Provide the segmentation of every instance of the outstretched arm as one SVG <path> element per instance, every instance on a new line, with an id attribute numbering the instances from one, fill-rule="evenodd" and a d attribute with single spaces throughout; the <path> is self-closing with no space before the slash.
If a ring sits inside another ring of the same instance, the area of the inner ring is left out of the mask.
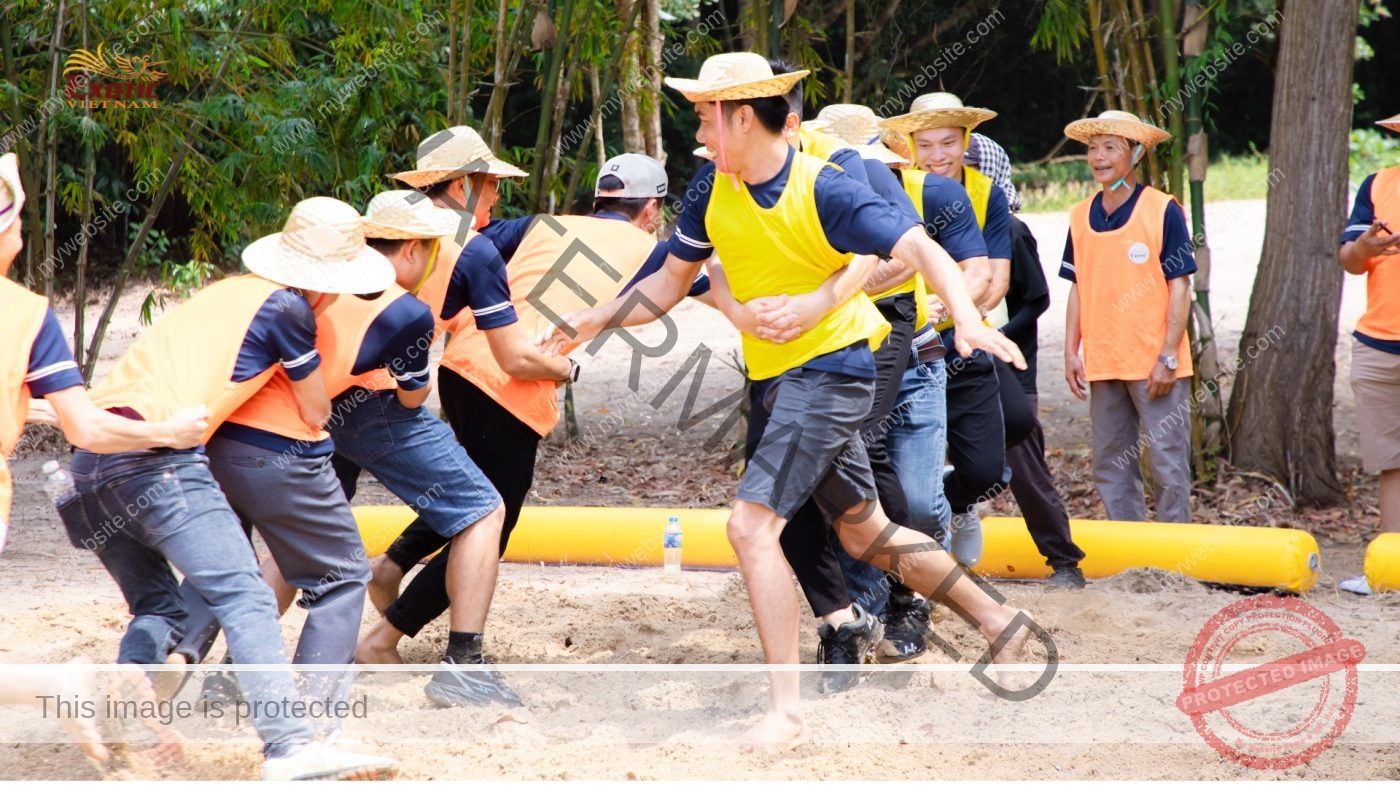
<path id="1" fill-rule="evenodd" d="M 97 453 L 116 453 L 162 447 L 186 449 L 200 445 L 203 433 L 208 429 L 208 410 L 203 405 L 178 412 L 168 420 L 156 422 L 139 421 L 118 416 L 96 407 L 82 386 L 74 386 L 48 394 L 45 398 L 55 411 L 57 424 L 72 445 Z"/>
<path id="2" fill-rule="evenodd" d="M 670 253 L 660 270 L 642 280 L 631 290 L 606 303 L 590 309 L 568 313 L 562 316 L 559 323 L 536 341 L 539 347 L 557 356 L 564 347 L 587 341 L 607 329 L 640 325 L 656 320 L 676 306 L 686 296 L 702 262 L 690 263 Z"/>

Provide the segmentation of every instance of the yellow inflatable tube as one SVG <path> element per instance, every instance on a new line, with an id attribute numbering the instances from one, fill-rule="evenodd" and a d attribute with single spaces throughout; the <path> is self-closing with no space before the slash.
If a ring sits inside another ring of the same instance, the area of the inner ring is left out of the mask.
<path id="1" fill-rule="evenodd" d="M 1386 533 L 1380 535 L 1370 543 L 1365 554 L 1364 571 L 1369 585 L 1373 592 L 1378 593 L 1390 591 L 1400 591 L 1400 533 Z"/>
<path id="2" fill-rule="evenodd" d="M 1131 568 L 1153 567 L 1216 583 L 1273 588 L 1301 593 L 1313 588 L 1319 572 L 1319 548 L 1313 537 L 1304 531 L 1239 526 L 1167 524 L 1074 520 L 1070 523 L 1074 540 L 1087 554 L 1080 567 L 1089 578 L 1103 578 Z M 725 531 L 728 510 L 682 510 L 592 507 L 525 507 L 505 557 L 507 561 L 620 566 L 659 566 L 662 562 L 662 535 L 668 515 L 679 515 L 684 532 L 683 565 L 690 568 L 735 568 L 736 560 Z M 984 555 L 977 572 L 993 577 L 1042 578 L 1051 573 L 1020 518 L 984 518 Z M 382 553 L 415 516 L 407 506 L 355 507 L 362 538 L 370 556 Z M 1367 576 L 1372 576 L 1372 564 L 1388 566 L 1386 580 L 1372 580 L 1372 588 L 1400 588 L 1400 537 L 1376 539 L 1367 555 Z M 1372 554 L 1384 539 L 1387 559 L 1373 562 Z"/>

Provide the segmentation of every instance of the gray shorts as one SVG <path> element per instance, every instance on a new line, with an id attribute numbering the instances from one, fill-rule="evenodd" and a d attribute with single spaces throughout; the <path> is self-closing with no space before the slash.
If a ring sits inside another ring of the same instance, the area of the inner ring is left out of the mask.
<path id="1" fill-rule="evenodd" d="M 768 507 L 787 521 L 811 497 L 829 521 L 863 502 L 877 500 L 876 486 L 859 428 L 872 407 L 875 382 L 830 372 L 800 368 L 783 373 L 770 385 L 771 415 L 755 453 L 747 465 L 735 498 Z"/>

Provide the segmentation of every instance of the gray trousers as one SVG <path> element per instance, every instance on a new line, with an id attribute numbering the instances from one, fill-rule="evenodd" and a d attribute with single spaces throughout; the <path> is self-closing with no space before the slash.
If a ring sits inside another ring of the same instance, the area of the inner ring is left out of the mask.
<path id="1" fill-rule="evenodd" d="M 206 446 L 212 473 L 245 528 L 257 527 L 288 584 L 302 591 L 301 604 L 309 610 L 292 662 L 301 665 L 352 665 L 370 573 L 367 556 L 351 509 L 332 468 L 330 456 L 306 457 L 269 450 L 216 436 Z M 203 659 L 218 632 L 218 622 L 196 593 L 183 595 L 189 610 L 185 637 L 176 650 Z M 303 688 L 309 699 L 344 699 L 349 693 L 346 671 L 322 670 L 303 676 Z"/>
<path id="2" fill-rule="evenodd" d="M 1147 521 L 1142 477 L 1139 465 L 1140 456 L 1147 451 L 1154 485 L 1157 522 L 1191 523 L 1191 473 L 1190 378 L 1177 380 L 1168 394 L 1151 401 L 1147 398 L 1147 381 L 1094 381 L 1090 383 L 1090 407 L 1095 485 L 1105 505 L 1109 519 L 1119 521 Z"/>

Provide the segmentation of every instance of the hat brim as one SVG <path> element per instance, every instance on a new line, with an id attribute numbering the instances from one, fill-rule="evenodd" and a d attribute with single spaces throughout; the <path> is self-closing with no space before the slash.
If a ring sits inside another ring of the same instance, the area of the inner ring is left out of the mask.
<path id="1" fill-rule="evenodd" d="M 1376 121 L 1376 125 L 1377 125 L 1392 131 L 1400 132 L 1400 115 L 1397 115 L 1383 120 Z"/>
<path id="2" fill-rule="evenodd" d="M 416 189 L 421 189 L 443 181 L 473 173 L 481 173 L 506 178 L 524 178 L 530 176 L 526 171 L 505 162 L 496 159 L 487 161 L 486 168 L 461 167 L 450 169 L 431 169 L 407 171 L 393 174 L 388 177 L 404 183 Z"/>
<path id="3" fill-rule="evenodd" d="M 0 232 L 7 230 L 19 217 L 25 202 L 25 195 L 18 169 L 18 157 L 11 152 L 0 157 L 0 178 L 11 193 L 10 197 L 0 209 L 6 209 L 4 215 L 0 216 Z"/>
<path id="4" fill-rule="evenodd" d="M 1145 123 L 1124 120 L 1089 118 L 1075 121 L 1066 126 L 1064 133 L 1066 137 L 1087 144 L 1093 135 L 1109 135 L 1120 136 L 1141 143 L 1150 148 L 1170 139 L 1172 135 L 1168 132 Z"/>
<path id="5" fill-rule="evenodd" d="M 801 70 L 757 80 L 722 86 L 706 85 L 695 79 L 688 79 L 667 77 L 663 80 L 666 86 L 676 90 L 689 100 L 696 103 L 715 101 L 735 100 L 785 96 L 798 81 L 810 74 L 810 70 Z"/>
<path id="6" fill-rule="evenodd" d="M 876 142 L 855 148 L 863 158 L 880 162 L 887 165 L 909 166 L 912 162 L 896 153 L 881 142 Z"/>
<path id="7" fill-rule="evenodd" d="M 918 131 L 941 128 L 962 128 L 970 130 L 983 123 L 996 117 L 997 112 L 987 109 L 971 107 L 915 111 L 883 120 L 878 124 L 882 127 L 903 134 L 911 134 Z"/>
<path id="8" fill-rule="evenodd" d="M 693 154 L 694 155 L 700 158 L 713 161 L 714 155 L 706 146 L 701 146 L 694 149 Z"/>
<path id="9" fill-rule="evenodd" d="M 289 249 L 281 242 L 283 233 L 278 232 L 256 240 L 243 250 L 241 258 L 248 271 L 272 282 L 295 289 L 337 294 L 365 294 L 382 292 L 395 282 L 396 274 L 394 267 L 384 255 L 367 246 L 352 260 L 332 262 L 317 258 L 313 259 Z"/>
<path id="10" fill-rule="evenodd" d="M 362 219 L 363 232 L 367 238 L 373 238 L 397 240 L 439 238 L 455 235 L 461 229 L 462 217 L 454 211 L 452 216 L 434 217 L 430 220 L 418 216 L 412 224 L 394 225 L 386 224 L 366 218 Z"/>

